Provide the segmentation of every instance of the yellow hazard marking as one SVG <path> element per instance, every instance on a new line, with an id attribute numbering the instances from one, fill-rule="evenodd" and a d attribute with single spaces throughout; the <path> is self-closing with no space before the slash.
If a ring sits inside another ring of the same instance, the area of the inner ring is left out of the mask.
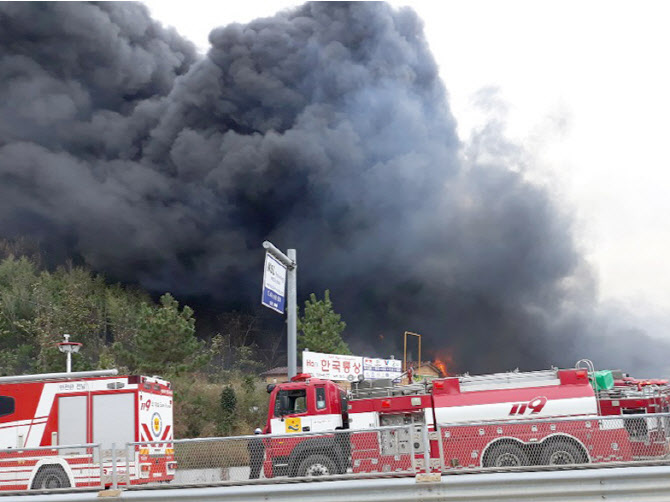
<path id="1" fill-rule="evenodd" d="M 301 432 L 301 417 L 290 417 L 285 419 L 285 433 L 292 433 Z"/>

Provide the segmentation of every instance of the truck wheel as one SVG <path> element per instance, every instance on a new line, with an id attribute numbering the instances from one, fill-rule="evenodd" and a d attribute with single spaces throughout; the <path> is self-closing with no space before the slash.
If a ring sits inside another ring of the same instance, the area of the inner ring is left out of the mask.
<path id="1" fill-rule="evenodd" d="M 491 447 L 486 456 L 485 467 L 513 467 L 529 465 L 529 458 L 523 449 L 518 445 L 514 443 L 500 443 Z"/>
<path id="2" fill-rule="evenodd" d="M 39 470 L 32 485 L 32 489 L 38 489 L 42 490 L 47 489 L 66 488 L 70 487 L 69 479 L 63 470 L 61 466 L 47 466 L 49 467 L 44 467 Z"/>
<path id="3" fill-rule="evenodd" d="M 301 462 L 298 468 L 297 475 L 303 477 L 327 476 L 336 474 L 336 466 L 332 459 L 325 455 L 319 454 L 309 456 Z"/>
<path id="4" fill-rule="evenodd" d="M 541 453 L 541 465 L 566 465 L 582 463 L 586 462 L 584 453 L 580 448 L 570 441 L 553 441 L 543 446 Z"/>

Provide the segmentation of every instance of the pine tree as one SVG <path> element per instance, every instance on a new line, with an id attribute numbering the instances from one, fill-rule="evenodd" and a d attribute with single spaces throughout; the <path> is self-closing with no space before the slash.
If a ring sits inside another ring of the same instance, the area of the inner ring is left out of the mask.
<path id="1" fill-rule="evenodd" d="M 298 347 L 300 351 L 307 349 L 317 352 L 337 354 L 351 354 L 349 347 L 343 340 L 341 335 L 347 324 L 341 320 L 341 316 L 334 311 L 329 290 L 325 290 L 324 300 L 318 300 L 313 292 L 310 297 L 305 303 L 304 316 L 298 319 L 298 328 L 301 332 L 298 336 Z"/>
<path id="2" fill-rule="evenodd" d="M 168 292 L 160 298 L 160 306 L 156 308 L 148 304 L 143 305 L 140 312 L 139 328 L 135 340 L 135 350 L 136 366 L 137 370 L 144 373 L 166 375 L 197 369 L 205 364 L 207 356 L 204 350 L 203 345 L 195 336 L 195 321 L 192 308 L 184 306 L 180 312 L 178 303 Z"/>
<path id="3" fill-rule="evenodd" d="M 234 390 L 231 386 L 227 386 L 222 389 L 220 397 L 221 418 L 220 429 L 223 434 L 231 434 L 233 429 L 234 421 L 237 405 L 237 398 Z"/>

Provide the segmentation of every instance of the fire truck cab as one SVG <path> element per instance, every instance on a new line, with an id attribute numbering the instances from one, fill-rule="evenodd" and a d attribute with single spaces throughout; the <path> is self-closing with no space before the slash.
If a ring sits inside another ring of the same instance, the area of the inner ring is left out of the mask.
<path id="1" fill-rule="evenodd" d="M 315 432 L 326 432 L 348 428 L 348 402 L 346 393 L 332 381 L 311 378 L 305 374 L 298 374 L 291 382 L 268 386 L 268 391 L 271 392 L 268 417 L 264 433 L 275 435 Z M 324 469 L 330 473 L 346 472 L 349 460 L 350 448 L 346 437 L 339 435 L 326 436 L 320 435 L 306 438 L 287 438 L 267 444 L 266 449 L 268 454 L 265 466 L 265 477 L 282 476 L 303 476 L 314 475 L 317 469 L 321 473 Z"/>
<path id="2" fill-rule="evenodd" d="M 293 378 L 291 382 L 278 385 L 270 395 L 270 412 L 267 424 L 266 431 L 275 434 L 302 432 L 320 432 L 341 429 L 347 426 L 347 418 L 348 414 L 346 393 L 332 381 L 316 379 L 311 379 L 309 375 L 301 374 Z"/>

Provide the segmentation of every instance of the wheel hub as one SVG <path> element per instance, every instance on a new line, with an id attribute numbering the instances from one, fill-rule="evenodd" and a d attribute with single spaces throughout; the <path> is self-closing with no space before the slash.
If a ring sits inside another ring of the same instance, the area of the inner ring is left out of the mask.
<path id="1" fill-rule="evenodd" d="M 308 467 L 306 471 L 306 476 L 324 476 L 329 475 L 329 471 L 327 467 L 320 463 L 315 463 Z"/>
<path id="2" fill-rule="evenodd" d="M 549 460 L 550 465 L 564 465 L 577 463 L 571 453 L 567 451 L 562 450 L 558 451 L 552 453 Z"/>
<path id="3" fill-rule="evenodd" d="M 496 467 L 500 467 L 521 466 L 522 465 L 519 457 L 511 453 L 503 453 L 497 457 L 496 462 Z"/>
<path id="4" fill-rule="evenodd" d="M 60 488 L 61 484 L 59 478 L 55 476 L 49 476 L 44 482 L 44 487 L 48 489 Z"/>

